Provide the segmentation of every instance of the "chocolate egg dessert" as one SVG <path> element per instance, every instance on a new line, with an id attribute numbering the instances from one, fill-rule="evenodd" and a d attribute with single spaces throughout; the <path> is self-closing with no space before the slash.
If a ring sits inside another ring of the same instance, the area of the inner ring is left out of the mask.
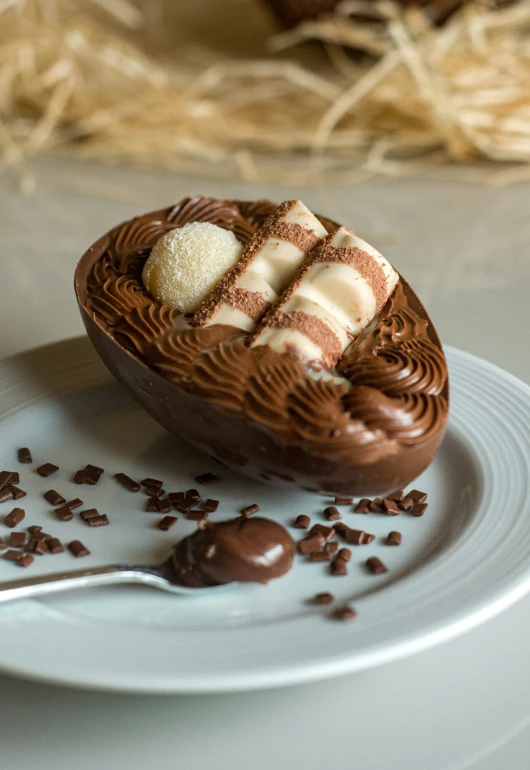
<path id="1" fill-rule="evenodd" d="M 88 335 L 108 368 L 154 419 L 179 438 L 187 440 L 225 464 L 252 478 L 320 493 L 359 495 L 381 494 L 408 484 L 430 464 L 442 440 L 448 412 L 448 379 L 446 363 L 438 336 L 419 298 L 382 255 L 350 229 L 313 213 L 300 201 L 286 201 L 279 206 L 267 200 L 248 202 L 196 197 L 122 223 L 100 239 L 83 255 L 76 272 L 76 294 Z"/>

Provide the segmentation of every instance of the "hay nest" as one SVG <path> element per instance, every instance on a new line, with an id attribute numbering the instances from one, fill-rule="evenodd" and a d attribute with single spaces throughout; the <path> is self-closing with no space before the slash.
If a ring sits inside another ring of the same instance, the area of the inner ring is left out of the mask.
<path id="1" fill-rule="evenodd" d="M 352 183 L 367 174 L 405 175 L 449 162 L 464 165 L 481 160 L 497 163 L 503 181 L 530 177 L 530 0 L 497 10 L 470 1 L 440 27 L 434 26 L 423 11 L 384 0 L 343 2 L 334 15 L 305 23 L 271 38 L 272 57 L 261 60 L 214 60 L 205 66 L 156 57 L 144 43 L 143 32 L 148 29 L 142 6 L 119 0 L 0 0 L 0 157 L 2 166 L 19 170 L 25 180 L 29 159 L 43 153 L 66 151 L 89 157 L 145 163 L 176 169 L 204 168 L 234 173 L 235 168 L 245 179 L 300 183 L 323 179 Z M 296 59 L 297 46 L 308 40 L 321 40 L 329 55 L 329 65 L 307 66 Z M 362 25 L 354 18 L 368 8 L 379 17 L 377 24 Z M 350 56 L 352 48 L 368 54 L 362 58 Z"/>

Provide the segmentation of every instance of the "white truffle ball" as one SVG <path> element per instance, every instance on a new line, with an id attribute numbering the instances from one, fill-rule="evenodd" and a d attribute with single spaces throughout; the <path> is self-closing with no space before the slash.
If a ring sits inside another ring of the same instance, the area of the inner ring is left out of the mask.
<path id="1" fill-rule="evenodd" d="M 243 250 L 243 246 L 232 232 L 209 223 L 192 222 L 180 228 L 176 228 L 162 235 L 153 247 L 144 267 L 142 277 L 145 288 L 158 303 L 168 305 L 185 313 L 194 312 L 228 270 L 236 264 Z"/>

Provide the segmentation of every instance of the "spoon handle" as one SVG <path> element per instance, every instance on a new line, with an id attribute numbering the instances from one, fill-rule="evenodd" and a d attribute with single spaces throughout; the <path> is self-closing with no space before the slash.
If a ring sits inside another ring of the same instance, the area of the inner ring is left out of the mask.
<path id="1" fill-rule="evenodd" d="M 125 564 L 119 565 L 107 565 L 25 578 L 11 581 L 0 582 L 0 602 L 43 595 L 48 593 L 121 583 L 142 583 L 159 586 L 162 579 L 155 567 Z"/>

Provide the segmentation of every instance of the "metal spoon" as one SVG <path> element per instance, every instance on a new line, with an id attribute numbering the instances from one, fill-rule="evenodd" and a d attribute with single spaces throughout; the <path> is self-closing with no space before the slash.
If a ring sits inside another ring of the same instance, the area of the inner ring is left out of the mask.
<path id="1" fill-rule="evenodd" d="M 108 585 L 131 583 L 139 583 L 161 589 L 171 593 L 190 596 L 204 589 L 188 588 L 177 583 L 171 563 L 168 559 L 161 564 L 152 566 L 127 564 L 107 565 L 32 577 L 10 581 L 0 582 L 0 603 L 17 599 L 39 596 L 50 593 Z M 213 586 L 207 588 L 219 588 L 223 586 Z"/>

